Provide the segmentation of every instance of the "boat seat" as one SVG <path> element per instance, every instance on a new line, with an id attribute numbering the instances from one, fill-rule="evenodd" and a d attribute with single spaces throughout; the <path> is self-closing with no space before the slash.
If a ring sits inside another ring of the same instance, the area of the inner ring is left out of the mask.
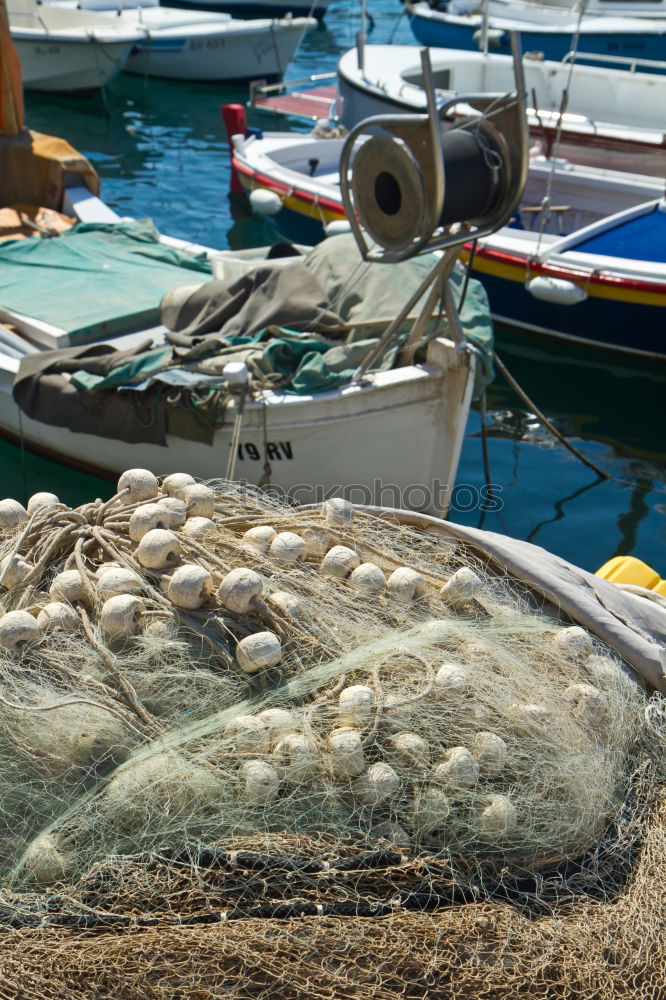
<path id="1" fill-rule="evenodd" d="M 524 229 L 534 229 L 536 224 L 532 223 L 544 210 L 544 206 L 539 205 L 535 206 L 521 206 L 518 213 L 517 225 Z M 551 214 L 556 216 L 557 226 L 560 234 L 564 228 L 563 213 L 570 211 L 572 207 L 571 205 L 552 205 L 549 210 Z M 530 225 L 526 226 L 522 216 L 527 216 L 530 221 Z"/>

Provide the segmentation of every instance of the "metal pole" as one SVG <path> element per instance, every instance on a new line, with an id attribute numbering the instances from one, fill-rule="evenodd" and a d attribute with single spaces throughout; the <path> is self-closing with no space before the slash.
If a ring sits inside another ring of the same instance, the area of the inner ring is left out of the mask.
<path id="1" fill-rule="evenodd" d="M 482 11 L 482 51 L 484 56 L 488 56 L 489 42 L 489 0 L 483 0 Z"/>
<path id="2" fill-rule="evenodd" d="M 356 36 L 357 56 L 358 67 L 362 75 L 365 76 L 365 66 L 364 57 L 366 37 L 366 0 L 361 0 L 361 27 Z"/>

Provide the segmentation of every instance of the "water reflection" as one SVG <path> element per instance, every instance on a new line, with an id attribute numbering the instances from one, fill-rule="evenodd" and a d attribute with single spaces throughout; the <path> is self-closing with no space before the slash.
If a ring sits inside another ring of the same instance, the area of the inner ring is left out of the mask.
<path id="1" fill-rule="evenodd" d="M 593 570 L 615 554 L 634 554 L 666 573 L 666 520 L 663 515 L 666 492 L 666 444 L 657 414 L 663 405 L 666 369 L 664 364 L 578 350 L 559 344 L 498 330 L 498 352 L 523 389 L 577 448 L 612 478 L 600 479 L 562 446 L 524 406 L 505 382 L 498 378 L 488 389 L 487 434 L 491 479 L 501 492 L 504 505 L 501 512 L 462 515 L 459 519 L 533 541 Z M 471 419 L 459 477 L 478 484 L 481 473 L 481 420 L 475 411 Z"/>

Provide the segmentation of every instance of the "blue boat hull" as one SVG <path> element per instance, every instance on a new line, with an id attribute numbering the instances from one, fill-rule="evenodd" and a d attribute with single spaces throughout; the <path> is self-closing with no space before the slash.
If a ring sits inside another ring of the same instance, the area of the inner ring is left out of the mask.
<path id="1" fill-rule="evenodd" d="M 578 48 L 582 58 L 584 53 L 617 57 L 666 61 L 666 25 L 662 34 L 634 34 L 582 32 Z M 410 18 L 412 31 L 418 41 L 425 46 L 454 48 L 473 51 L 479 51 L 479 45 L 474 36 L 480 30 L 477 20 L 468 25 L 461 25 L 455 21 L 445 20 L 443 16 L 437 19 L 425 17 L 411 13 Z M 520 32 L 522 51 L 542 51 L 545 59 L 560 61 L 572 48 L 573 39 L 570 33 L 545 32 L 535 29 Z M 505 32 L 500 38 L 493 41 L 492 51 L 502 54 L 511 54 L 509 35 Z M 650 67 L 649 72 L 660 72 L 656 67 Z"/>
<path id="2" fill-rule="evenodd" d="M 291 242 L 311 246 L 315 245 L 323 240 L 326 234 L 322 223 L 318 220 L 284 208 L 277 215 L 267 218 L 269 222 L 275 227 L 279 234 Z"/>
<path id="3" fill-rule="evenodd" d="M 495 318 L 509 325 L 550 336 L 607 348 L 660 356 L 666 360 L 666 343 L 665 310 L 658 306 L 640 305 L 596 298 L 590 298 L 575 305 L 559 305 L 534 298 L 521 284 L 488 274 L 475 272 L 475 276 L 481 280 L 487 292 L 492 313 Z"/>

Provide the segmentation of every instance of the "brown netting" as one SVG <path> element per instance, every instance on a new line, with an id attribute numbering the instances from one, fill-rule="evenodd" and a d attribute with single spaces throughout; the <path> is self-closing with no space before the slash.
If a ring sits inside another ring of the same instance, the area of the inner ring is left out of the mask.
<path id="1" fill-rule="evenodd" d="M 201 927 L 159 926 L 144 929 L 80 933 L 57 929 L 6 931 L 0 954 L 0 997 L 6 1000 L 27 996 L 40 1000 L 114 997 L 131 1000 L 236 1000 L 277 998 L 323 1000 L 451 997 L 467 1000 L 505 1000 L 528 997 L 532 1000 L 610 1000 L 658 1000 L 666 994 L 666 949 L 664 915 L 666 872 L 666 799 L 662 793 L 646 804 L 635 834 L 641 842 L 623 888 L 605 900 L 578 899 L 536 917 L 525 907 L 487 902 L 451 907 L 431 913 L 397 913 L 383 917 L 310 917 L 290 919 L 247 919 Z"/>

